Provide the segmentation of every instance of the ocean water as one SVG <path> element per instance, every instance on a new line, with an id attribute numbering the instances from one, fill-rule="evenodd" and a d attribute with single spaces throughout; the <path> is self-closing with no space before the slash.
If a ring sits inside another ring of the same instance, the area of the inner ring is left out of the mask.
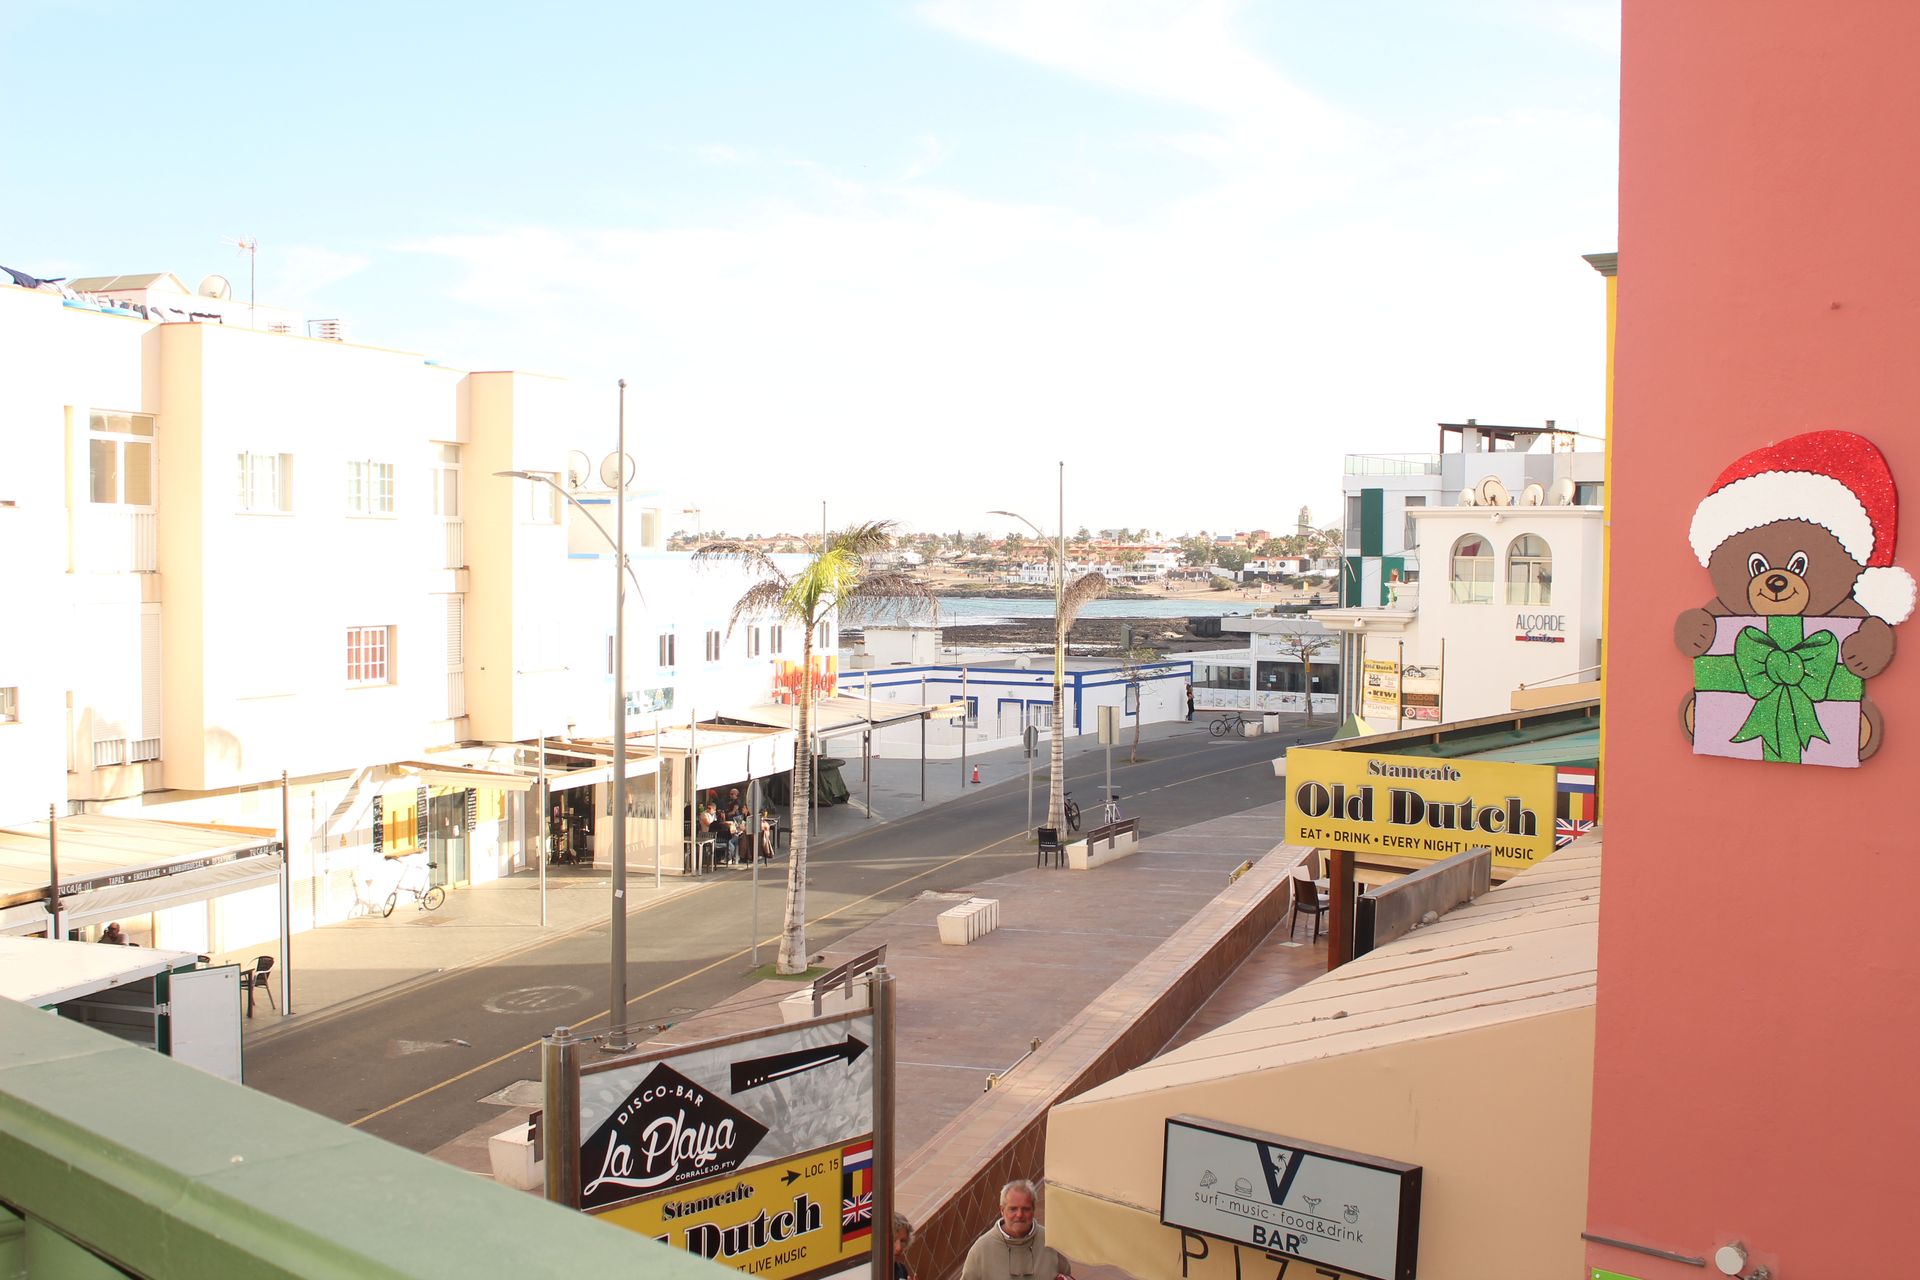
<path id="1" fill-rule="evenodd" d="M 1082 608 L 1080 617 L 1169 618 L 1243 616 L 1252 614 L 1255 601 L 1221 592 L 1219 597 L 1187 600 L 1146 599 L 1095 599 Z M 941 625 L 987 624 L 1015 618 L 1052 618 L 1054 609 L 1053 601 L 1048 599 L 977 597 L 941 597 L 939 601 Z"/>

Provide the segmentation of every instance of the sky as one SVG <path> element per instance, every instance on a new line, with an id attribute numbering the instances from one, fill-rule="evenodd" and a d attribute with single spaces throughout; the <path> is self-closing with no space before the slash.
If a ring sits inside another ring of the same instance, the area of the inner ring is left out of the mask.
<path id="1" fill-rule="evenodd" d="M 568 447 L 611 451 L 619 377 L 641 484 L 665 489 L 705 531 L 777 532 L 889 518 L 912 530 L 1009 532 L 1008 509 L 1055 529 L 1057 464 L 1065 462 L 1067 527 L 1290 531 L 1302 504 L 1333 524 L 1344 454 L 1432 451 L 1437 421 L 1557 422 L 1598 436 L 1604 429 L 1604 284 L 1580 256 L 1616 248 L 1618 0 L 924 0 L 918 3 L 790 3 L 159 5 L 118 0 L 0 0 L 0 118 L 11 122 L 0 204 L 0 263 L 41 276 L 173 271 L 190 285 L 216 271 L 246 288 L 238 237 L 258 238 L 258 300 L 348 322 L 353 339 L 468 368 L 519 368 L 569 377 L 588 407 Z"/>

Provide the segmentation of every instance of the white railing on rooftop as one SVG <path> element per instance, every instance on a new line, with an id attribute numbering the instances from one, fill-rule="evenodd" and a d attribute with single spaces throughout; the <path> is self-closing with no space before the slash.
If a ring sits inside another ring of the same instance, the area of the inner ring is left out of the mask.
<path id="1" fill-rule="evenodd" d="M 1398 476 L 1439 475 L 1441 468 L 1441 459 L 1439 454 L 1402 454 L 1394 455 L 1350 454 L 1345 457 L 1344 474 L 1352 476 Z"/>

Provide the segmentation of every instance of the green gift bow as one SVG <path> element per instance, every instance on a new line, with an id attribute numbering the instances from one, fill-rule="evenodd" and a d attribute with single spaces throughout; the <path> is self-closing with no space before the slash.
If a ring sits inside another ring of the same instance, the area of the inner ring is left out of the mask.
<path id="1" fill-rule="evenodd" d="M 1789 637 L 1777 637 L 1755 627 L 1744 627 L 1736 636 L 1733 657 L 1744 691 L 1756 703 L 1732 743 L 1761 739 L 1768 758 L 1796 763 L 1813 740 L 1831 741 L 1818 722 L 1816 703 L 1829 697 L 1839 659 L 1839 642 L 1831 631 L 1819 631 L 1796 642 Z"/>

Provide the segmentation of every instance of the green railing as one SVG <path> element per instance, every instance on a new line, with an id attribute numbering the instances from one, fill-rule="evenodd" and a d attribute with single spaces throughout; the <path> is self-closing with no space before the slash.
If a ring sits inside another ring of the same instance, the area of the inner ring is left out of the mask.
<path id="1" fill-rule="evenodd" d="M 39 1010 L 0 999 L 0 1277 L 36 1280 L 113 1280 L 127 1273 L 156 1280 L 220 1277 L 532 1277 L 568 1274 L 720 1279 L 734 1272 L 342 1126 L 320 1116 Z"/>

